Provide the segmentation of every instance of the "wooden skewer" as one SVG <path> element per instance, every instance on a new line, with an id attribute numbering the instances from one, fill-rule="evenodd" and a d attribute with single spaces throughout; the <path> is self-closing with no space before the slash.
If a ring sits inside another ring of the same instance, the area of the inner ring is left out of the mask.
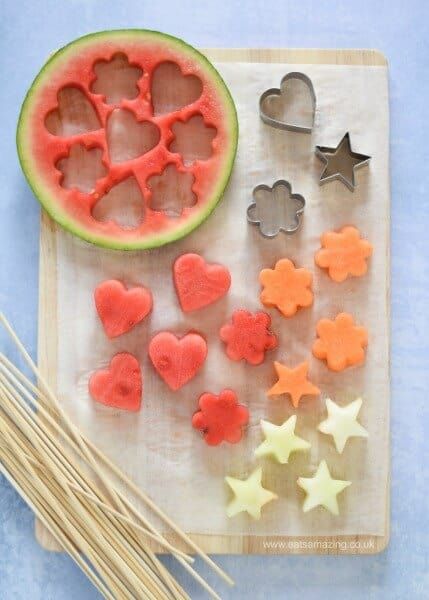
<path id="1" fill-rule="evenodd" d="M 22 490 L 27 497 L 47 521 L 50 514 L 49 529 L 75 560 L 72 548 L 83 550 L 103 578 L 104 584 L 95 574 L 91 579 L 106 598 L 161 600 L 172 597 L 176 600 L 183 600 L 189 598 L 144 540 L 154 540 L 170 552 L 213 598 L 218 600 L 219 596 L 189 564 L 193 559 L 169 543 L 129 501 L 127 496 L 111 479 L 112 474 L 138 497 L 225 581 L 233 585 L 232 579 L 208 556 L 143 492 L 85 437 L 72 423 L 4 315 L 0 313 L 0 320 L 38 380 L 37 387 L 6 357 L 0 354 L 0 429 L 5 444 L 0 443 L 0 465 L 6 461 L 13 472 L 9 471 L 9 478 L 17 477 L 26 488 Z M 101 483 L 108 497 L 82 469 L 82 465 L 91 469 Z M 19 452 L 19 461 L 11 455 L 10 447 Z M 92 572 L 83 560 L 83 570 Z M 37 408 L 37 413 L 30 409 L 30 404 Z"/>
<path id="2" fill-rule="evenodd" d="M 113 473 L 131 489 L 133 493 L 146 503 L 155 513 L 159 517 L 198 555 L 227 583 L 233 587 L 234 583 L 233 579 L 228 575 L 186 534 L 140 489 L 115 465 L 88 439 L 84 436 L 81 436 L 85 443 L 95 456 L 105 464 L 110 470 Z M 28 358 L 27 362 L 37 377 L 39 370 L 24 349 L 23 357 Z M 10 331 L 13 338 L 20 350 L 22 345 L 14 332 Z M 45 395 L 45 401 L 49 406 L 53 402 L 48 402 Z M 0 313 L 0 321 L 5 318 Z"/>
<path id="3" fill-rule="evenodd" d="M 18 376 L 20 380 L 27 384 L 27 387 L 33 392 L 38 390 L 30 381 L 25 378 L 4 355 L 0 355 L 0 359 L 4 364 L 0 364 L 0 370 L 8 376 L 33 405 L 37 407 L 44 417 L 62 437 L 66 439 L 67 443 L 73 447 L 77 454 L 84 458 L 80 448 L 67 435 L 59 426 L 57 422 L 53 420 L 49 413 L 39 404 L 17 380 L 14 376 L 8 369 L 9 368 Z M 170 589 L 175 598 L 183 598 L 183 591 L 149 548 L 144 550 L 153 566 Z M 162 536 L 149 523 L 145 521 L 145 525 L 149 527 L 163 540 Z M 73 460 L 71 457 L 69 462 L 73 465 Z M 54 437 L 54 442 L 58 442 Z M 58 455 L 61 457 L 61 451 Z M 59 448 L 60 452 L 63 448 Z M 40 392 L 37 394 L 40 396 Z"/>
<path id="4" fill-rule="evenodd" d="M 9 472 L 2 462 L 0 462 L 0 471 L 7 480 L 16 490 L 37 516 L 37 517 L 49 531 L 54 538 L 68 553 L 81 570 L 83 571 L 106 600 L 115 600 L 114 596 L 112 595 L 104 584 L 85 562 L 80 555 L 79 552 L 67 538 L 59 527 L 57 527 L 53 521 L 40 507 L 35 501 L 28 496 L 24 488 L 17 482 L 16 475 Z"/>

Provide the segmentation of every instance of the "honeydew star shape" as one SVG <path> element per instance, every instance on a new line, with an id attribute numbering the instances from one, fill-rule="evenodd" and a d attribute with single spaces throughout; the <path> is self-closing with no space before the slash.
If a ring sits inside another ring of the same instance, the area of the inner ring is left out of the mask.
<path id="1" fill-rule="evenodd" d="M 362 405 L 362 400 L 360 397 L 346 406 L 342 407 L 338 405 L 327 397 L 326 405 L 329 417 L 318 425 L 318 430 L 333 437 L 336 448 L 338 453 L 342 453 L 346 443 L 350 437 L 368 437 L 368 432 L 361 424 L 357 422 L 357 417 Z"/>
<path id="2" fill-rule="evenodd" d="M 261 420 L 261 427 L 264 433 L 265 439 L 256 449 L 254 453 L 257 458 L 270 455 L 272 455 L 279 463 L 284 464 L 288 463 L 290 454 L 296 451 L 302 451 L 310 448 L 311 444 L 305 440 L 295 435 L 295 429 L 297 416 L 293 415 L 281 425 L 276 425 L 267 421 Z"/>
<path id="3" fill-rule="evenodd" d="M 339 514 L 337 495 L 350 485 L 351 481 L 337 480 L 332 478 L 325 460 L 322 460 L 320 463 L 314 478 L 298 478 L 297 483 L 306 493 L 307 495 L 303 505 L 303 512 L 307 512 L 318 506 L 322 506 L 335 515 Z"/>
<path id="4" fill-rule="evenodd" d="M 279 497 L 275 494 L 262 486 L 262 468 L 257 468 L 247 479 L 242 480 L 231 477 L 225 477 L 226 482 L 234 493 L 234 497 L 227 506 L 227 514 L 229 518 L 241 512 L 246 512 L 256 519 L 260 519 L 261 513 L 261 509 L 264 505 L 273 500 Z"/>
<path id="5" fill-rule="evenodd" d="M 275 361 L 274 366 L 278 376 L 278 381 L 268 390 L 267 395 L 269 396 L 285 394 L 289 394 L 291 398 L 293 406 L 297 407 L 302 396 L 307 395 L 316 395 L 320 394 L 320 390 L 307 379 L 308 369 L 308 364 L 306 361 L 293 368 L 288 367 L 279 362 Z"/>
<path id="6" fill-rule="evenodd" d="M 320 160 L 324 162 L 325 166 L 321 174 L 319 183 L 322 184 L 333 179 L 339 179 L 343 183 L 352 191 L 354 191 L 355 185 L 355 169 L 368 163 L 371 157 L 366 155 L 355 152 L 351 149 L 350 134 L 346 133 L 338 144 L 336 148 L 320 146 L 316 146 L 316 154 Z"/>

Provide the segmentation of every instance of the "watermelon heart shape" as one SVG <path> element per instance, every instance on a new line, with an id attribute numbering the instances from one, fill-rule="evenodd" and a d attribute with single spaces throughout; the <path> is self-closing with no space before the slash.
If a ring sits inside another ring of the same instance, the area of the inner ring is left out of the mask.
<path id="1" fill-rule="evenodd" d="M 227 268 L 219 264 L 208 264 L 200 255 L 189 253 L 181 256 L 174 262 L 173 273 L 174 281 L 178 297 L 181 307 L 184 312 L 189 312 L 200 309 L 213 303 L 225 295 L 229 290 L 231 283 L 231 277 Z"/>
<path id="2" fill-rule="evenodd" d="M 135 325 L 143 320 L 150 312 L 152 308 L 152 295 L 149 290 L 141 286 L 134 287 L 129 289 L 126 288 L 123 283 L 117 280 L 107 280 L 98 285 L 94 293 L 95 306 L 106 334 L 110 339 L 121 335 L 132 329 Z"/>
<path id="3" fill-rule="evenodd" d="M 176 391 L 192 379 L 202 367 L 207 356 L 207 346 L 206 342 L 202 336 L 196 333 L 188 333 L 180 339 L 171 332 L 159 332 L 151 341 L 149 345 L 149 356 L 157 372 L 172 390 Z"/>
<path id="4" fill-rule="evenodd" d="M 154 148 L 158 143 L 160 139 L 160 131 L 156 124 L 149 121 L 138 121 L 133 112 L 127 109 L 118 108 L 114 110 L 109 117 L 107 123 L 107 138 L 110 160 L 114 163 L 119 163 L 137 158 L 145 154 Z"/>
<path id="5" fill-rule="evenodd" d="M 89 392 L 91 396 L 95 401 L 113 408 L 117 408 L 130 411 L 139 411 L 141 404 L 142 390 L 143 388 L 141 370 L 138 361 L 132 354 L 124 352 L 115 355 L 112 359 L 108 368 L 95 372 L 91 377 L 89 381 Z"/>

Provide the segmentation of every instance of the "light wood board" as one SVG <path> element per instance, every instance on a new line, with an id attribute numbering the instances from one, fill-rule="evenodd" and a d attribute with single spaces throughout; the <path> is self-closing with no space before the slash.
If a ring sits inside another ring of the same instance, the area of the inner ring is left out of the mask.
<path id="1" fill-rule="evenodd" d="M 386 502 L 386 527 L 384 536 L 359 535 L 305 537 L 196 535 L 191 536 L 206 552 L 232 554 L 368 554 L 380 552 L 387 546 L 389 537 L 389 500 Z M 42 212 L 40 243 L 38 360 L 40 369 L 55 390 L 56 383 L 57 339 L 57 288 L 56 265 L 56 240 L 57 226 L 46 214 Z M 209 49 L 202 51 L 213 61 L 236 62 L 260 62 L 310 64 L 327 64 L 373 66 L 388 66 L 384 56 L 376 50 L 286 49 Z M 62 550 L 41 523 L 36 521 L 36 536 L 40 544 L 46 549 L 54 551 Z M 172 535 L 167 538 L 179 547 L 187 550 L 176 536 Z M 390 305 L 389 297 L 386 297 L 386 310 L 388 314 Z M 389 269 L 389 252 L 387 248 L 387 266 Z M 161 548 L 154 546 L 158 552 Z M 386 498 L 390 495 L 387 489 Z"/>

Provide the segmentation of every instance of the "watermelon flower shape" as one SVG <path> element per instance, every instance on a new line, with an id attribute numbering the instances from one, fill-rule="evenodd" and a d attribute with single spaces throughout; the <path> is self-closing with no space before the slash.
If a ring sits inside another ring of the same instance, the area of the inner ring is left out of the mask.
<path id="1" fill-rule="evenodd" d="M 324 233 L 321 238 L 322 247 L 315 255 L 315 263 L 322 268 L 326 268 L 331 279 L 337 282 L 341 282 L 350 276 L 358 277 L 364 275 L 367 271 L 367 259 L 372 255 L 373 249 L 372 245 L 366 240 L 361 238 L 359 230 L 351 225 L 343 228 L 340 232 L 330 231 Z"/>
<path id="2" fill-rule="evenodd" d="M 316 329 L 318 337 L 314 343 L 312 350 L 315 357 L 322 360 L 326 360 L 327 366 L 334 371 L 341 371 L 348 367 L 363 364 L 365 357 L 365 349 L 368 343 L 368 333 L 365 327 L 355 325 L 353 317 L 347 313 L 339 313 L 334 320 L 322 319 L 318 323 Z"/>
<path id="3" fill-rule="evenodd" d="M 260 297 L 262 304 L 268 307 L 275 307 L 286 317 L 291 317 L 297 312 L 298 308 L 311 306 L 313 302 L 313 294 L 311 289 L 312 281 L 312 275 L 306 268 L 296 268 L 291 260 L 287 259 L 281 259 L 276 264 L 274 269 L 263 269 L 260 274 L 259 279 L 261 284 L 264 288 Z"/>
<path id="4" fill-rule="evenodd" d="M 223 441 L 235 444 L 241 440 L 243 432 L 243 427 L 248 424 L 249 416 L 249 410 L 243 405 L 239 404 L 236 394 L 232 390 L 226 389 L 217 396 L 211 393 L 204 393 L 199 400 L 199 410 L 193 415 L 192 422 L 193 427 L 203 432 L 204 438 L 207 444 L 213 446 L 218 445 Z"/>
<path id="5" fill-rule="evenodd" d="M 270 331 L 271 319 L 267 313 L 260 311 L 253 313 L 249 311 L 241 309 L 234 312 L 230 323 L 225 324 L 220 331 L 220 337 L 222 341 L 226 343 L 226 353 L 231 360 L 237 361 L 244 360 L 253 365 L 258 365 L 264 361 L 266 351 L 273 349 L 278 345 L 277 337 Z"/>

